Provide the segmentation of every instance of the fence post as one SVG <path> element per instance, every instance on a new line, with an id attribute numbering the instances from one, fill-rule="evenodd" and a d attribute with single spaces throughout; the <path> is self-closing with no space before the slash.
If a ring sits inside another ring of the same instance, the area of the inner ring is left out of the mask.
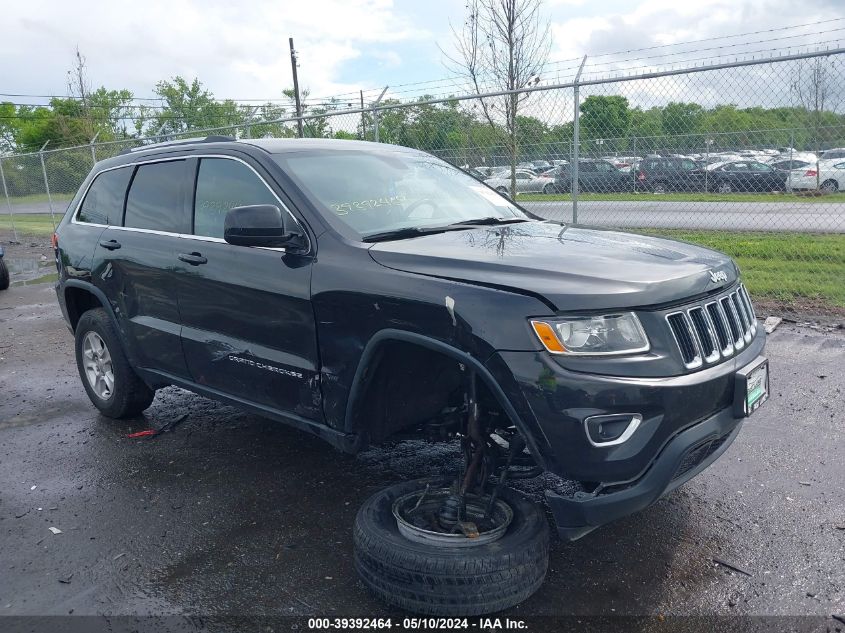
<path id="1" fill-rule="evenodd" d="M 47 175 L 43 152 L 49 142 L 49 138 L 39 151 L 39 155 L 42 169 L 46 193 L 47 193 L 52 223 L 54 231 L 56 227 L 53 205 Z"/>
<path id="2" fill-rule="evenodd" d="M 787 186 L 789 191 L 793 190 L 792 189 L 791 182 L 793 166 L 794 137 L 794 130 L 792 130 L 790 134 L 790 143 L 789 158 L 790 162 L 789 165 L 788 178 L 788 182 Z"/>
<path id="3" fill-rule="evenodd" d="M 372 107 L 373 109 L 374 138 L 374 142 L 379 142 L 379 116 L 377 108 L 381 101 L 388 88 L 386 85 L 382 92 Z"/>
<path id="4" fill-rule="evenodd" d="M 90 143 L 90 147 L 92 158 L 93 164 L 97 163 L 95 147 L 95 143 L 97 138 L 98 138 L 100 132 L 98 131 L 91 140 Z"/>
<path id="5" fill-rule="evenodd" d="M 3 189 L 7 204 L 13 235 L 14 242 L 18 243 L 18 236 L 14 222 L 14 213 L 13 213 L 8 192 L 4 173 L 2 164 L 3 162 L 2 157 L 0 157 L 0 180 L 2 180 Z"/>
<path id="6" fill-rule="evenodd" d="M 582 60 L 574 81 L 574 119 L 573 140 L 572 163 L 570 172 L 571 176 L 572 220 L 573 224 L 577 224 L 579 186 L 578 173 L 579 169 L 580 143 L 580 106 L 579 83 L 583 68 L 587 59 L 587 55 L 585 55 Z"/>

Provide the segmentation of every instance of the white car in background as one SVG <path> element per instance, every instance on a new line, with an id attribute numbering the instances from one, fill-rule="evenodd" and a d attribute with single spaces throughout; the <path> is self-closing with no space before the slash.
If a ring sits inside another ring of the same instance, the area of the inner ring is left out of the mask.
<path id="1" fill-rule="evenodd" d="M 516 179 L 516 193 L 528 193 L 530 192 L 551 194 L 556 192 L 555 179 L 543 176 L 538 176 L 531 171 L 522 169 L 517 169 L 515 173 Z M 489 186 L 506 195 L 509 193 L 511 181 L 510 176 L 510 170 L 498 173 L 483 181 Z"/>
<path id="2" fill-rule="evenodd" d="M 794 190 L 819 190 L 831 193 L 845 190 L 845 158 L 835 158 L 827 160 L 821 160 L 815 165 L 809 165 L 805 168 L 795 169 L 789 173 L 788 185 Z"/>

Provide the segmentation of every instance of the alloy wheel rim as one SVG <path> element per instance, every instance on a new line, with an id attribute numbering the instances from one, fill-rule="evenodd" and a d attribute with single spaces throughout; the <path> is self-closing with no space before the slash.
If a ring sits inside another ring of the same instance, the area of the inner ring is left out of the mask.
<path id="1" fill-rule="evenodd" d="M 103 339 L 98 333 L 92 331 L 85 334 L 82 347 L 83 366 L 88 384 L 100 400 L 107 400 L 112 396 L 114 388 L 114 375 L 112 361 L 109 351 Z"/>

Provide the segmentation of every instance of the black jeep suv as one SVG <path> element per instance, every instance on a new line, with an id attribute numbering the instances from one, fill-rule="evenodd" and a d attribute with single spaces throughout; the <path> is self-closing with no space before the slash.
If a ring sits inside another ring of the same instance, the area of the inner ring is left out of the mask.
<path id="1" fill-rule="evenodd" d="M 540 586 L 546 573 L 549 535 L 544 512 L 506 483 L 547 473 L 542 481 L 572 481 L 545 492 L 560 535 L 573 540 L 606 523 L 644 508 L 714 463 L 736 437 L 744 419 L 768 397 L 768 365 L 762 355 L 765 339 L 734 261 L 719 253 L 681 242 L 543 221 L 459 170 L 425 153 L 389 145 L 329 140 L 235 140 L 211 138 L 143 147 L 97 164 L 75 197 L 57 231 L 58 300 L 75 340 L 80 378 L 93 404 L 108 417 L 136 416 L 149 406 L 157 389 L 172 384 L 286 422 L 351 454 L 394 437 L 457 443 L 454 476 L 407 481 L 375 495 L 359 510 L 354 527 L 355 565 L 366 585 L 393 605 L 428 614 L 470 615 L 499 610 L 526 598 Z"/>

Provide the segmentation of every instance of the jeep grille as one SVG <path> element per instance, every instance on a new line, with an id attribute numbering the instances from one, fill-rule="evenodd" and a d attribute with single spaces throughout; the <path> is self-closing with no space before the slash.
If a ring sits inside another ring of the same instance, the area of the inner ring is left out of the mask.
<path id="1" fill-rule="evenodd" d="M 695 369 L 707 364 L 714 364 L 737 353 L 751 341 L 757 330 L 757 322 L 749 296 L 743 284 L 738 289 L 708 302 L 668 314 L 666 319 L 670 327 L 684 364 L 689 369 Z"/>

